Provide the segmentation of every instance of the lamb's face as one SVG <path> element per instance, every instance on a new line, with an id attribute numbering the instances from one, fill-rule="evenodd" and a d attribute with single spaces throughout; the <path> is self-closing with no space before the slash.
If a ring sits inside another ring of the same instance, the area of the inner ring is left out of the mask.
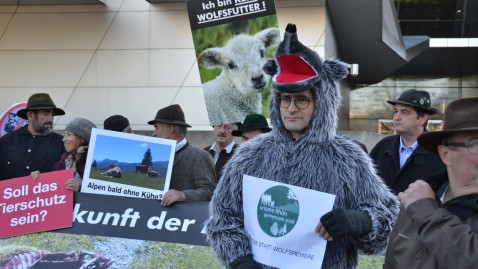
<path id="1" fill-rule="evenodd" d="M 246 95 L 257 93 L 266 87 L 270 79 L 269 75 L 264 72 L 262 68 L 266 62 L 265 54 L 265 50 L 279 44 L 280 40 L 279 32 L 278 28 L 267 28 L 257 33 L 253 36 L 243 34 L 235 37 L 228 41 L 224 47 L 210 48 L 203 51 L 198 58 L 198 62 L 202 64 L 209 69 L 221 68 L 222 72 L 220 76 L 222 80 L 233 84 L 238 91 Z"/>
<path id="2" fill-rule="evenodd" d="M 264 72 L 262 68 L 266 62 L 265 53 L 266 48 L 262 42 L 253 36 L 239 35 L 229 41 L 222 52 L 221 59 L 224 74 L 231 80 L 238 90 L 245 94 L 255 93 L 264 89 L 268 84 L 270 77 L 266 74 Z"/>

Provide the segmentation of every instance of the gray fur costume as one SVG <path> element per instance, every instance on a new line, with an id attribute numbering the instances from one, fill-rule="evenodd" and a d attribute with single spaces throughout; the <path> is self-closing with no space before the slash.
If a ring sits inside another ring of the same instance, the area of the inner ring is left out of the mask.
<path id="1" fill-rule="evenodd" d="M 353 141 L 336 133 L 337 114 L 341 101 L 341 97 L 338 80 L 347 75 L 347 64 L 336 60 L 322 61 L 317 54 L 298 42 L 294 25 L 288 25 L 284 38 L 275 54 L 275 61 L 271 62 L 264 68 L 274 75 L 273 82 L 273 91 L 269 105 L 271 121 L 274 128 L 271 133 L 263 134 L 241 145 L 234 156 L 226 165 L 210 204 L 210 217 L 206 223 L 208 239 L 222 264 L 228 267 L 239 258 L 251 254 L 251 241 L 244 229 L 244 220 L 242 204 L 242 182 L 243 174 L 276 181 L 336 195 L 334 208 L 342 208 L 367 212 L 372 221 L 372 231 L 356 240 L 350 239 L 336 240 L 328 243 L 322 268 L 356 268 L 359 249 L 368 254 L 377 253 L 384 249 L 399 209 L 397 199 L 378 176 L 368 155 Z M 315 101 L 315 110 L 306 130 L 298 139 L 293 140 L 281 121 L 279 105 L 274 97 L 281 92 L 292 92 L 301 91 L 312 88 Z M 282 83 L 278 75 L 282 71 L 279 67 L 278 56 L 298 54 L 305 60 L 309 60 L 316 75 L 302 81 L 291 83 Z M 261 268 L 271 268 L 262 264 Z"/>

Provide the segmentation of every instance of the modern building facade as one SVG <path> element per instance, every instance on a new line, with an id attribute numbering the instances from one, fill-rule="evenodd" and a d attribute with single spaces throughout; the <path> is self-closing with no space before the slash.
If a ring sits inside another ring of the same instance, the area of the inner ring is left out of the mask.
<path id="1" fill-rule="evenodd" d="M 49 92 L 56 104 L 66 111 L 66 115 L 55 119 L 54 130 L 63 130 L 67 123 L 76 117 L 86 117 L 101 127 L 104 119 L 113 114 L 122 114 L 128 117 L 134 130 L 148 132 L 153 130 L 146 122 L 162 107 L 175 103 L 182 105 L 193 131 L 210 130 L 194 49 L 185 1 L 147 0 L 0 0 L 0 111 L 4 111 L 14 103 L 23 102 L 34 92 Z M 435 29 L 434 17 L 428 18 L 423 27 L 429 30 L 421 32 L 413 23 L 418 20 L 413 14 L 430 14 L 422 11 L 438 7 L 422 5 L 420 10 L 404 4 L 411 1 L 376 0 L 275 0 L 281 33 L 289 21 L 298 25 L 300 41 L 325 56 L 338 58 L 358 66 L 358 73 L 342 82 L 344 99 L 339 128 L 344 131 L 377 132 L 379 119 L 391 117 L 391 109 L 385 101 L 393 98 L 406 88 L 421 88 L 430 90 L 434 99 L 433 107 L 444 108 L 449 101 L 463 96 L 478 96 L 478 37 L 476 33 L 476 6 L 469 4 L 477 1 L 454 0 L 420 1 L 413 2 L 444 2 L 461 2 L 457 9 L 469 19 L 450 21 L 431 37 L 429 29 Z"/>

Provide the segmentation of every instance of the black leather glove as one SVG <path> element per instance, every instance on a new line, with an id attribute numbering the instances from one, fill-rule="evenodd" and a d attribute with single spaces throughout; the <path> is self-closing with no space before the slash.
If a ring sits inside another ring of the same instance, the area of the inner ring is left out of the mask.
<path id="1" fill-rule="evenodd" d="M 320 220 L 327 233 L 335 240 L 350 237 L 357 238 L 362 235 L 366 234 L 371 231 L 372 227 L 372 222 L 367 212 L 361 211 L 357 211 L 341 209 L 334 209 L 321 217 Z"/>
<path id="2" fill-rule="evenodd" d="M 230 268 L 235 269 L 260 269 L 260 268 L 257 262 L 253 260 L 252 255 L 248 255 L 240 257 L 230 264 Z"/>

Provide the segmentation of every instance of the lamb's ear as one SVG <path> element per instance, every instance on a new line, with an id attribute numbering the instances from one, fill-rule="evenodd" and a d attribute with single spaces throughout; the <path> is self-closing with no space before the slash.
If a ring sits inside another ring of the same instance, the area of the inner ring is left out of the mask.
<path id="1" fill-rule="evenodd" d="M 332 59 L 328 59 L 326 60 L 325 60 L 322 67 L 327 77 L 334 81 L 337 81 L 341 79 L 346 77 L 348 74 L 348 69 L 350 65 L 344 62 Z"/>
<path id="2" fill-rule="evenodd" d="M 200 64 L 204 65 L 205 67 L 209 69 L 220 68 L 222 67 L 222 64 L 220 60 L 221 58 L 221 54 L 223 50 L 223 48 L 209 48 L 200 53 L 197 60 Z"/>
<path id="3" fill-rule="evenodd" d="M 270 76 L 272 76 L 276 75 L 278 71 L 278 67 L 275 61 L 273 60 L 268 60 L 263 67 L 264 72 Z"/>
<path id="4" fill-rule="evenodd" d="M 280 36 L 279 29 L 275 27 L 271 28 L 268 28 L 261 31 L 255 34 L 254 36 L 260 40 L 264 44 L 265 48 L 276 46 L 280 43 Z"/>

